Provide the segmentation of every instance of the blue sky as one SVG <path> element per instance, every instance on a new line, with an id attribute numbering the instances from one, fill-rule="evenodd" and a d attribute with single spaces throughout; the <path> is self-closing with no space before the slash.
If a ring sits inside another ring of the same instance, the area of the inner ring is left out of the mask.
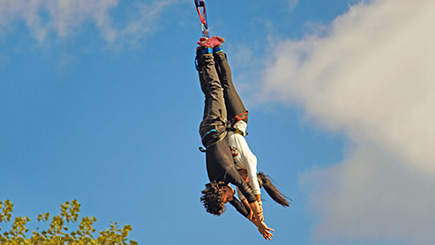
<path id="1" fill-rule="evenodd" d="M 201 37 L 200 23 L 192 1 L 120 1 L 116 0 L 84 1 L 35 1 L 30 4 L 23 0 L 0 0 L 0 165 L 2 169 L 0 200 L 10 199 L 15 205 L 15 215 L 34 218 L 41 212 L 58 212 L 60 203 L 76 198 L 82 205 L 82 214 L 98 217 L 97 229 L 106 229 L 111 220 L 134 226 L 130 238 L 144 244 L 262 244 L 266 243 L 251 223 L 230 208 L 220 218 L 207 214 L 199 201 L 200 192 L 208 180 L 198 131 L 203 109 L 203 96 L 194 66 L 195 43 Z M 411 3 L 405 0 L 392 1 L 316 0 L 244 1 L 225 1 L 207 0 L 207 8 L 211 34 L 225 37 L 224 49 L 228 54 L 235 84 L 250 113 L 248 142 L 259 161 L 258 168 L 271 176 L 283 192 L 293 199 L 293 206 L 283 209 L 263 193 L 266 224 L 275 229 L 273 244 L 430 244 L 434 242 L 435 169 L 434 62 L 433 2 L 426 0 Z"/>

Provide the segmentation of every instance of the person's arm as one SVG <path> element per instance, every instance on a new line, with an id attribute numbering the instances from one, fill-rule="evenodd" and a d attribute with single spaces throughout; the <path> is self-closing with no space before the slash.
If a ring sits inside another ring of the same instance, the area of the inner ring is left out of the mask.
<path id="1" fill-rule="evenodd" d="M 249 203 L 247 207 L 243 202 L 240 202 L 237 198 L 233 197 L 233 199 L 230 203 L 237 211 L 245 217 L 251 220 L 252 215 L 249 207 Z M 247 204 L 247 200 L 245 199 L 244 200 Z"/>
<path id="2" fill-rule="evenodd" d="M 263 214 L 263 210 L 261 209 L 258 201 L 254 201 L 256 202 L 249 203 L 250 207 L 254 214 L 254 216 L 258 223 L 259 222 L 263 222 L 264 220 Z"/>
<path id="3" fill-rule="evenodd" d="M 238 187 L 243 194 L 246 198 L 252 211 L 253 211 L 256 220 L 263 221 L 263 213 L 257 200 L 256 196 L 253 194 L 251 189 L 238 173 L 234 166 L 232 166 L 227 169 L 226 175 L 226 179 L 231 183 Z"/>
<path id="4" fill-rule="evenodd" d="M 241 164 L 246 168 L 249 180 L 253 194 L 256 195 L 257 201 L 261 202 L 261 192 L 257 177 L 257 159 L 255 155 L 253 154 L 248 145 L 245 138 L 242 136 L 237 134 L 237 135 L 232 136 L 234 137 L 234 141 L 233 142 L 237 145 L 235 146 L 238 150 Z"/>
<path id="5" fill-rule="evenodd" d="M 246 167 L 248 174 L 248 178 L 250 181 L 251 186 L 251 190 L 255 195 L 256 203 L 250 202 L 250 206 L 259 221 L 263 221 L 263 211 L 261 205 L 261 200 L 260 189 L 256 173 L 257 160 L 254 154 L 250 150 L 244 137 L 240 135 L 234 135 L 234 142 L 237 149 L 238 149 L 242 165 Z"/>
<path id="6" fill-rule="evenodd" d="M 245 199 L 243 199 L 242 202 L 243 204 L 249 212 L 249 215 L 247 217 L 250 221 L 256 225 L 255 222 L 255 218 L 253 217 L 253 213 L 247 200 Z"/>
<path id="7" fill-rule="evenodd" d="M 271 240 L 273 236 L 274 235 L 270 232 L 273 231 L 275 230 L 273 229 L 268 227 L 264 221 L 260 222 L 256 222 L 258 221 L 253 217 L 252 212 L 249 207 L 249 204 L 245 198 L 242 202 L 244 205 L 249 211 L 249 216 L 246 217 L 258 228 L 258 230 L 263 236 L 266 240 Z"/>
<path id="8" fill-rule="evenodd" d="M 252 203 L 257 201 L 256 197 L 253 193 L 250 187 L 242 178 L 235 168 L 234 166 L 231 166 L 226 169 L 225 178 L 226 180 L 237 187 L 244 196 L 245 196 L 249 203 Z"/>
<path id="9" fill-rule="evenodd" d="M 240 201 L 246 200 L 246 198 L 241 192 L 239 188 L 237 186 L 237 194 Z"/>

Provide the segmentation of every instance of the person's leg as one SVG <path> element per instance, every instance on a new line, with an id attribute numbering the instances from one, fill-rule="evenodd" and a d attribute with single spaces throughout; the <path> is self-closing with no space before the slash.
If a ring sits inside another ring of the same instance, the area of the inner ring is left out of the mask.
<path id="1" fill-rule="evenodd" d="M 224 90 L 224 95 L 225 103 L 228 115 L 228 120 L 234 123 L 241 120 L 248 122 L 248 112 L 245 107 L 243 103 L 236 90 L 232 81 L 232 75 L 230 67 L 228 63 L 226 54 L 221 51 L 219 52 L 215 52 L 214 55 L 216 63 L 216 66 L 220 81 Z M 217 47 L 214 51 L 221 49 L 221 47 Z"/>
<path id="2" fill-rule="evenodd" d="M 205 95 L 205 106 L 203 120 L 200 126 L 200 133 L 204 146 L 208 147 L 211 144 L 224 138 L 226 134 L 226 130 L 227 111 L 225 105 L 223 94 L 223 90 L 216 70 L 214 58 L 211 53 L 202 54 L 199 49 L 198 60 L 199 74 L 202 90 Z"/>

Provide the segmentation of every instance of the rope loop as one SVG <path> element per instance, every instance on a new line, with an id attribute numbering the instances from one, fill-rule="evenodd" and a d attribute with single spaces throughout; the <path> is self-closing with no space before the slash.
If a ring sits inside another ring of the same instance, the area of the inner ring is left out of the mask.
<path id="1" fill-rule="evenodd" d="M 200 18 L 201 24 L 201 30 L 204 36 L 208 38 L 209 37 L 208 24 L 206 9 L 205 0 L 194 0 L 197 11 Z M 202 14 L 200 9 L 200 8 L 202 8 Z"/>

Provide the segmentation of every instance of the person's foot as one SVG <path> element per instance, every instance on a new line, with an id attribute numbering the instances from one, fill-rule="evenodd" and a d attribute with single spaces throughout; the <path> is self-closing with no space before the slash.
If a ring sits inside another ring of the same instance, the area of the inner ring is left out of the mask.
<path id="1" fill-rule="evenodd" d="M 201 56 L 202 54 L 213 53 L 213 47 L 211 47 L 208 41 L 208 38 L 205 37 L 201 37 L 199 41 L 196 43 L 198 44 L 197 51 L 197 58 Z"/>
<path id="2" fill-rule="evenodd" d="M 197 42 L 198 46 L 197 49 L 206 48 L 213 48 L 213 47 L 209 45 L 208 40 L 206 37 L 201 37 L 199 41 Z"/>
<path id="3" fill-rule="evenodd" d="M 222 45 L 225 41 L 224 38 L 217 36 L 215 36 L 208 39 L 209 46 L 210 44 L 213 49 L 214 47 Z"/>
<path id="4" fill-rule="evenodd" d="M 199 46 L 198 48 L 213 48 L 217 46 L 221 46 L 224 41 L 226 41 L 221 37 L 215 36 L 210 38 L 202 37 L 200 39 L 197 43 Z"/>

